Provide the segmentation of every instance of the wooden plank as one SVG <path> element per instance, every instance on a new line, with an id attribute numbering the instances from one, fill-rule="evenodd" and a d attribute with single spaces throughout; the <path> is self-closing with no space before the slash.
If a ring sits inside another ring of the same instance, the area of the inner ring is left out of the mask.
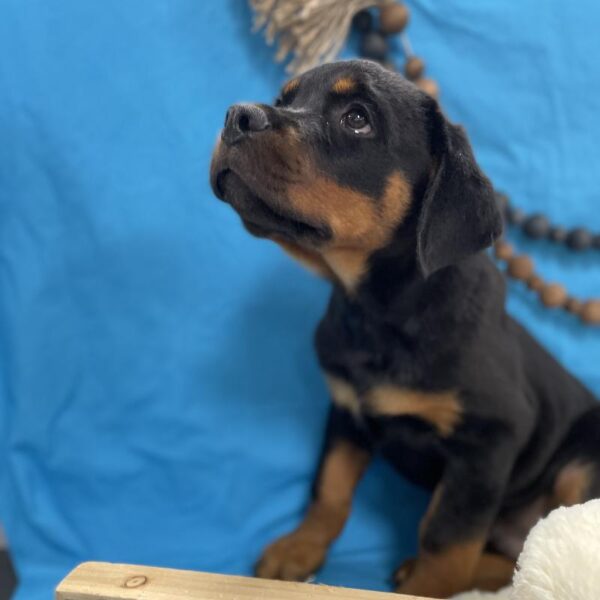
<path id="1" fill-rule="evenodd" d="M 420 600 L 412 596 L 302 583 L 286 582 L 216 574 L 141 566 L 95 562 L 87 562 L 78 566 L 60 583 L 56 591 L 56 600 L 248 600 L 342 600 Z"/>

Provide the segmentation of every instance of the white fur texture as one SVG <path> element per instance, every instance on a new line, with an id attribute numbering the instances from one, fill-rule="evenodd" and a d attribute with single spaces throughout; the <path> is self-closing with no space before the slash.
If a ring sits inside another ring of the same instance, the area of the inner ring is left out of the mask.
<path id="1" fill-rule="evenodd" d="M 600 598 L 600 500 L 592 500 L 584 504 L 559 508 L 552 512 L 531 530 L 518 561 L 518 568 L 514 577 L 511 600 L 596 600 Z"/>
<path id="2" fill-rule="evenodd" d="M 511 588 L 507 587 L 499 591 L 494 593 L 490 592 L 474 591 L 463 593 L 453 597 L 454 600 L 510 600 L 510 592 Z"/>
<path id="3" fill-rule="evenodd" d="M 530 532 L 518 561 L 518 566 L 511 588 L 506 588 L 496 593 L 489 593 L 474 591 L 456 596 L 454 600 L 600 600 L 600 500 L 592 500 L 587 503 L 566 508 L 562 507 L 552 512 L 544 519 L 540 520 Z"/>

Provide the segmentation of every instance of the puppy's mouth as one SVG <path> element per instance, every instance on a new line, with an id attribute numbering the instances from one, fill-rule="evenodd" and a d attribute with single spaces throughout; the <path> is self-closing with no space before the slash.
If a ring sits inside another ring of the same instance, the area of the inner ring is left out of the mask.
<path id="1" fill-rule="evenodd" d="M 256 236 L 263 237 L 279 238 L 289 241 L 297 241 L 302 240 L 317 244 L 327 240 L 330 236 L 329 228 L 325 224 L 312 223 L 286 209 L 282 201 L 269 198 L 257 191 L 249 184 L 248 179 L 253 179 L 244 177 L 240 169 L 230 167 L 222 157 L 215 157 L 211 170 L 211 185 L 216 196 L 227 203 L 238 213 L 249 232 Z M 268 190 L 268 185 L 263 186 Z M 267 178 L 265 174 L 265 183 Z"/>
<path id="2" fill-rule="evenodd" d="M 217 172 L 214 182 L 213 186 L 215 194 L 219 199 L 225 200 L 225 181 L 227 176 L 231 173 L 231 169 L 225 167 L 222 171 Z"/>

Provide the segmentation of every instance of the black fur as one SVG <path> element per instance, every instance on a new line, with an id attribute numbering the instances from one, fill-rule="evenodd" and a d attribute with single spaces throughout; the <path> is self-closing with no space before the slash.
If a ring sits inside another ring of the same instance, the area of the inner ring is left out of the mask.
<path id="1" fill-rule="evenodd" d="M 421 537 L 421 551 L 436 554 L 455 544 L 485 535 L 489 549 L 502 551 L 504 541 L 493 538 L 494 524 L 518 512 L 540 497 L 551 496 L 557 475 L 566 464 L 590 464 L 594 470 L 585 497 L 598 495 L 600 460 L 600 409 L 591 393 L 548 354 L 505 310 L 505 280 L 483 250 L 500 234 L 501 224 L 490 183 L 477 166 L 464 131 L 446 120 L 435 102 L 400 77 L 368 62 L 354 61 L 323 66 L 303 75 L 296 90 L 274 108 L 264 108 L 273 128 L 294 127 L 321 170 L 343 186 L 357 190 L 380 203 L 386 178 L 394 171 L 401 171 L 412 186 L 412 207 L 389 242 L 370 256 L 366 273 L 351 293 L 337 282 L 316 335 L 316 348 L 323 371 L 349 382 L 360 396 L 382 381 L 421 392 L 457 391 L 463 411 L 461 420 L 450 436 L 442 437 L 428 421 L 409 416 L 387 418 L 362 413 L 359 418 L 333 406 L 328 429 L 325 455 L 333 440 L 343 438 L 371 452 L 380 452 L 411 480 L 432 490 L 443 481 L 439 504 Z M 249 168 L 265 168 L 257 154 L 250 167 L 236 156 L 247 151 L 242 147 L 218 151 L 213 162 L 212 180 L 217 194 L 236 208 L 248 226 L 257 202 L 282 206 L 272 197 L 286 188 L 266 181 L 256 185 L 246 173 Z M 309 224 L 325 233 L 320 238 L 269 215 L 251 232 L 268 237 L 272 231 L 315 251 L 332 240 L 327 222 Z M 349 135 L 337 125 L 342 114 L 358 102 L 367 111 L 374 133 L 365 137 Z M 344 75 L 359 83 L 353 95 L 340 97 L 330 92 L 333 82 Z M 250 132 L 247 148 L 262 134 Z"/>

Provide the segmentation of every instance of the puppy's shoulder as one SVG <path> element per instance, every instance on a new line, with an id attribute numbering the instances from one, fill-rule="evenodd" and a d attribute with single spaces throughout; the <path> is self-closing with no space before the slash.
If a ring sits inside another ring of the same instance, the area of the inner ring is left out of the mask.
<path id="1" fill-rule="evenodd" d="M 504 278 L 490 258 L 484 252 L 463 260 L 457 264 L 447 267 L 432 275 L 427 282 L 426 292 L 422 305 L 424 311 L 432 321 L 452 328 L 474 326 L 485 323 L 500 322 L 503 316 L 506 293 Z"/>

